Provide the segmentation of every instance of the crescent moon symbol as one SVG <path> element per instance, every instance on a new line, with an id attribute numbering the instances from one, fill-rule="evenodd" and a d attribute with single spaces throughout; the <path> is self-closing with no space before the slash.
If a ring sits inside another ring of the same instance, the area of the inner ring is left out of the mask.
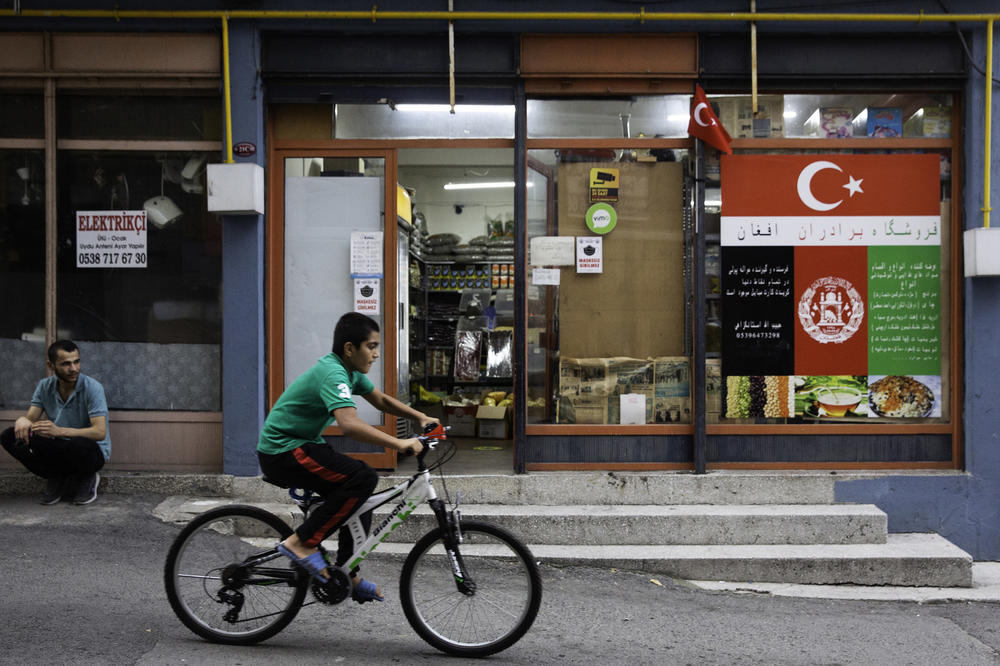
<path id="1" fill-rule="evenodd" d="M 822 170 L 833 169 L 839 172 L 843 170 L 832 162 L 820 160 L 809 164 L 800 172 L 797 182 L 797 192 L 799 197 L 806 206 L 817 211 L 829 211 L 838 206 L 842 203 L 842 199 L 834 203 L 828 203 L 818 200 L 811 191 L 811 181 L 815 174 Z"/>
<path id="2" fill-rule="evenodd" d="M 703 127 L 707 127 L 711 126 L 711 123 L 707 123 L 702 121 L 700 117 L 700 113 L 703 109 L 707 108 L 707 104 L 704 102 L 700 102 L 695 108 L 693 113 L 693 117 L 696 123 Z"/>

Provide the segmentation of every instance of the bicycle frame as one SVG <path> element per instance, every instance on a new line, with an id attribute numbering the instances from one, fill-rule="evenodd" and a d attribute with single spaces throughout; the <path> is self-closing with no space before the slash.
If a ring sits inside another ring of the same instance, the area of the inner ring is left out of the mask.
<path id="1" fill-rule="evenodd" d="M 347 574 L 356 567 L 369 555 L 423 502 L 429 502 L 433 508 L 440 502 L 431 481 L 430 471 L 425 469 L 420 471 L 408 480 L 393 487 L 372 495 L 358 508 L 354 511 L 341 528 L 349 530 L 353 541 L 352 557 L 340 568 Z M 366 535 L 361 519 L 363 514 L 399 499 L 389 515 L 376 525 L 373 523 L 370 534 Z M 447 527 L 442 508 L 434 511 L 442 527 Z"/>

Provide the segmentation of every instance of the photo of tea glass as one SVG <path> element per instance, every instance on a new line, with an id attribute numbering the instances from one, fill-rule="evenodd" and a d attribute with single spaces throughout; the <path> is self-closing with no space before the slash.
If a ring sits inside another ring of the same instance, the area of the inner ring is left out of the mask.
<path id="1" fill-rule="evenodd" d="M 867 377 L 850 375 L 832 376 L 796 376 L 794 380 L 796 416 L 807 418 L 845 418 L 868 417 L 867 392 Z"/>

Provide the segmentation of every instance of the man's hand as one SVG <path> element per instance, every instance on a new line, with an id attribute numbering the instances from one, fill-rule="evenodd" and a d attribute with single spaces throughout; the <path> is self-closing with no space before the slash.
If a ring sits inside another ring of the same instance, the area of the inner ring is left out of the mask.
<path id="1" fill-rule="evenodd" d="M 40 420 L 31 424 L 30 433 L 46 437 L 53 438 L 63 436 L 63 428 L 54 424 L 54 423 L 49 420 Z"/>
<path id="2" fill-rule="evenodd" d="M 22 440 L 27 441 L 29 440 L 33 423 L 30 419 L 22 416 L 16 419 L 14 426 L 14 432 L 16 440 Z"/>

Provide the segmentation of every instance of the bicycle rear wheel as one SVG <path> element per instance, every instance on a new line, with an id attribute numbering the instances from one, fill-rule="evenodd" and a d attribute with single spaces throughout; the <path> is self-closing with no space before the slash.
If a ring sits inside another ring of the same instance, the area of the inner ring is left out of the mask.
<path id="1" fill-rule="evenodd" d="M 443 543 L 444 531 L 439 527 L 421 538 L 408 555 L 401 573 L 400 586 L 401 603 L 409 623 L 422 638 L 437 649 L 453 655 L 479 657 L 495 653 L 510 647 L 526 633 L 536 617 L 541 601 L 542 584 L 537 565 L 528 548 L 509 532 L 495 525 L 474 521 L 461 521 L 463 541 L 459 548 L 462 560 L 474 586 L 472 594 L 460 591 Z"/>
<path id="2" fill-rule="evenodd" d="M 209 511 L 194 518 L 180 533 L 169 550 L 164 570 L 164 584 L 170 604 L 178 618 L 194 633 L 213 642 L 240 645 L 253 644 L 271 637 L 290 623 L 301 607 L 308 588 L 309 579 L 282 555 L 263 562 L 255 561 L 276 553 L 274 545 L 292 534 L 292 529 L 275 515 L 254 506 L 232 505 Z"/>

